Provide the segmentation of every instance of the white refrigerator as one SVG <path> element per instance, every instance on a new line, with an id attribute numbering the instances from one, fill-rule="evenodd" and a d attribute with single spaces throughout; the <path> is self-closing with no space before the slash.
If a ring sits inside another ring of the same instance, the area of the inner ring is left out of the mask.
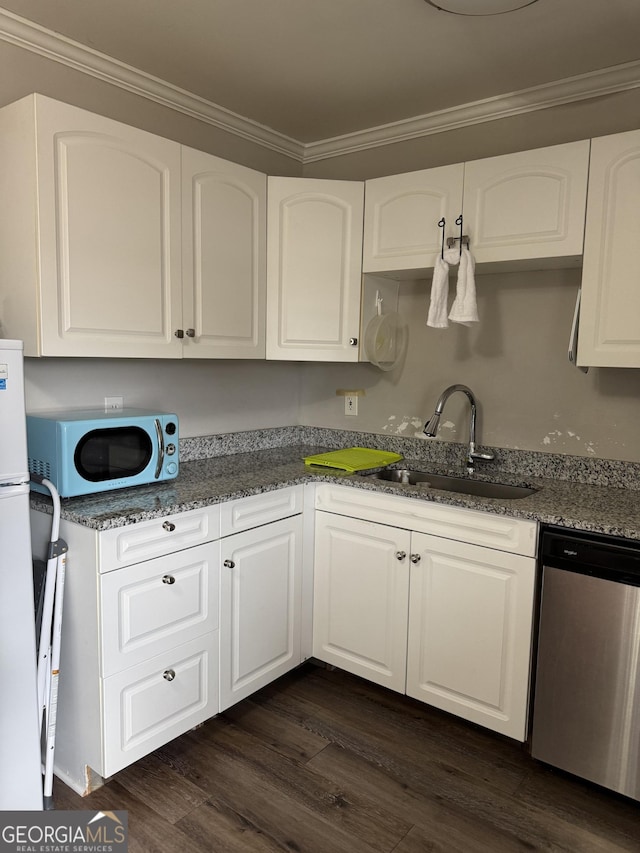
<path id="1" fill-rule="evenodd" d="M 43 805 L 39 727 L 39 713 L 37 705 L 35 622 L 29 511 L 29 480 L 27 460 L 22 341 L 0 340 L 0 810 L 40 810 Z"/>

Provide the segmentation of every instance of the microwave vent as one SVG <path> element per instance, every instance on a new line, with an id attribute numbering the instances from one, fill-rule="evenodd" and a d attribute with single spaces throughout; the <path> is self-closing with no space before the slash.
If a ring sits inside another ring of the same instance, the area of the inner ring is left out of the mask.
<path id="1" fill-rule="evenodd" d="M 51 480 L 51 471 L 50 464 L 45 461 L 35 459 L 32 457 L 28 457 L 28 466 L 30 474 L 36 474 L 46 479 Z"/>

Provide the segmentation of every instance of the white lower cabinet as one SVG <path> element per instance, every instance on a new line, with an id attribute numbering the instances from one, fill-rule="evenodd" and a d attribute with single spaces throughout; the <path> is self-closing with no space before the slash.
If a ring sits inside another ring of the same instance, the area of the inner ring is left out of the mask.
<path id="1" fill-rule="evenodd" d="M 410 549 L 410 533 L 392 527 L 318 511 L 316 519 L 316 548 L 314 582 L 314 657 L 400 692 L 405 690 L 407 607 L 409 584 L 408 556 Z"/>
<path id="2" fill-rule="evenodd" d="M 325 485 L 316 488 L 316 518 L 314 625 L 314 657 L 387 686 L 520 741 L 526 740 L 536 564 L 535 559 L 536 523 L 403 498 Z"/>
<path id="3" fill-rule="evenodd" d="M 65 589 L 55 762 L 55 774 L 82 795 L 113 774 L 243 698 L 299 664 L 303 658 L 303 621 L 310 619 L 310 605 L 303 604 L 304 587 L 309 588 L 303 545 L 304 488 L 296 486 L 100 532 L 72 522 L 61 521 L 60 535 L 69 545 Z M 34 553 L 37 557 L 50 539 L 51 516 L 35 511 L 31 513 Z"/>
<path id="4" fill-rule="evenodd" d="M 221 541 L 221 600 L 220 711 L 224 710 L 301 663 L 302 515 L 292 517 L 229 536 Z"/>
<path id="5" fill-rule="evenodd" d="M 55 759 L 55 774 L 81 794 L 158 747 L 246 697 L 298 665 L 312 652 L 317 658 L 522 741 L 526 733 L 535 571 L 536 523 L 329 484 L 281 488 L 233 501 L 101 532 L 62 520 L 59 535 L 68 543 Z M 50 539 L 51 516 L 35 511 L 30 515 L 36 557 Z M 311 545 L 315 513 L 315 556 Z M 310 626 L 313 609 L 313 644 Z"/>
<path id="6" fill-rule="evenodd" d="M 219 712 L 219 562 L 220 506 L 214 506 L 102 532 L 62 520 L 59 533 L 69 546 L 65 587 L 54 772 L 77 792 L 85 794 L 107 777 Z M 35 556 L 40 553 L 50 534 L 50 516 L 33 511 L 31 517 Z"/>
<path id="7" fill-rule="evenodd" d="M 415 533 L 412 537 L 412 558 L 410 582 L 406 694 L 523 742 L 526 736 L 535 571 L 535 559 L 423 534 Z"/>

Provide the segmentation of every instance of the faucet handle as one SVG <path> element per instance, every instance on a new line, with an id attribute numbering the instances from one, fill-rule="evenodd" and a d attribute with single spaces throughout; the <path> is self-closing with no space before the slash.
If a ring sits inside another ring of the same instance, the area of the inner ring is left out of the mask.
<path id="1" fill-rule="evenodd" d="M 493 452 L 482 452 L 476 451 L 474 442 L 472 441 L 469 445 L 467 457 L 467 469 L 469 473 L 473 473 L 474 467 L 476 461 L 492 461 L 495 457 Z"/>
<path id="2" fill-rule="evenodd" d="M 469 453 L 469 458 L 473 460 L 488 461 L 492 461 L 495 457 L 494 453 L 490 452 L 479 452 L 474 450 Z"/>

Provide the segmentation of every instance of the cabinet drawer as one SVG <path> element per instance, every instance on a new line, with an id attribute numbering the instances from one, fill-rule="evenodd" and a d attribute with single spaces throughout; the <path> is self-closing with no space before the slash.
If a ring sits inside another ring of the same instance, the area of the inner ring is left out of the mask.
<path id="1" fill-rule="evenodd" d="M 221 517 L 221 533 L 222 537 L 301 513 L 303 508 L 303 485 L 279 489 L 224 503 L 220 505 Z"/>
<path id="2" fill-rule="evenodd" d="M 108 777 L 198 724 L 218 713 L 218 632 L 216 631 L 104 680 L 103 685 L 103 752 L 104 758 L 101 775 Z"/>
<path id="3" fill-rule="evenodd" d="M 99 572 L 105 572 L 214 540 L 219 538 L 220 524 L 220 506 L 216 505 L 196 510 L 189 511 L 106 531 L 99 535 Z"/>
<path id="4" fill-rule="evenodd" d="M 350 487 L 319 484 L 316 488 L 315 505 L 317 509 L 357 518 L 378 522 L 402 528 L 527 556 L 536 556 L 537 522 L 439 504 L 431 501 L 393 496 Z"/>
<path id="5" fill-rule="evenodd" d="M 153 655 L 168 651 L 180 644 L 218 628 L 219 564 L 219 547 L 217 543 L 208 543 L 104 575 L 100 579 L 101 603 L 102 675 L 106 677 L 143 661 Z"/>

